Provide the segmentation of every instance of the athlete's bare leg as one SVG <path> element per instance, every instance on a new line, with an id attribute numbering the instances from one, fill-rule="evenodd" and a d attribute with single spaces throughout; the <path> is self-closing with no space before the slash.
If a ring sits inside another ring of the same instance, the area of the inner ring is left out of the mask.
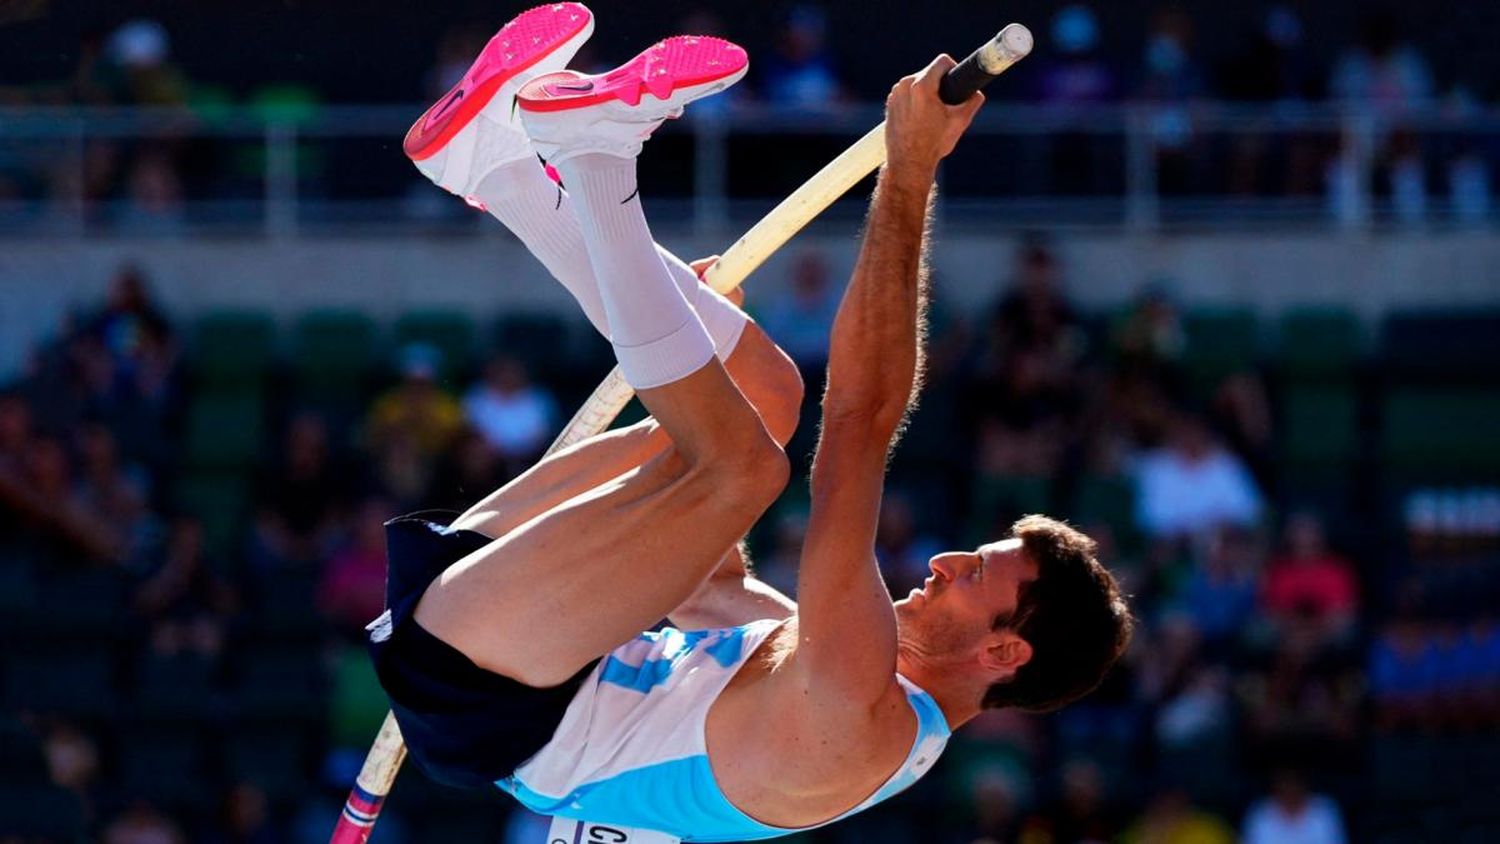
<path id="1" fill-rule="evenodd" d="M 786 456 L 713 353 L 713 345 L 661 261 L 641 215 L 631 164 L 597 151 L 584 156 L 564 146 L 548 149 L 538 149 L 555 161 L 581 200 L 577 203 L 606 304 L 616 352 L 643 401 L 672 443 L 640 466 L 534 518 L 450 567 L 426 591 L 414 614 L 418 623 L 484 668 L 535 686 L 555 685 L 664 616 L 692 594 L 718 563 L 725 549 L 743 535 L 784 486 L 788 473 Z M 539 130 L 566 132 L 585 126 L 585 144 L 593 144 L 611 125 L 555 111 L 526 126 L 536 142 Z M 618 140 L 580 150 L 618 149 L 640 141 L 641 124 L 619 123 Z M 657 108 L 660 120 L 677 101 L 643 101 L 641 108 Z M 719 49 L 712 40 L 694 40 L 683 49 Z M 533 83 L 521 91 L 521 108 L 526 110 Z M 733 72 L 744 74 L 743 52 Z M 538 96 L 568 96 L 538 88 Z"/>
<path id="2" fill-rule="evenodd" d="M 652 417 L 637 424 L 596 436 L 548 457 L 472 507 L 452 525 L 481 533 L 497 539 L 524 523 L 562 503 L 637 468 L 666 449 L 671 443 L 661 425 Z M 759 414 L 769 433 L 784 447 L 796 429 L 804 387 L 794 362 L 753 322 L 747 325 L 738 344 L 724 364 L 728 373 Z"/>

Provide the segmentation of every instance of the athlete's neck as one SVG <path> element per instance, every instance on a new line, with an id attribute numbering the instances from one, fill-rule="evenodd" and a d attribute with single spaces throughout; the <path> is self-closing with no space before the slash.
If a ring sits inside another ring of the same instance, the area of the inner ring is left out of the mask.
<path id="1" fill-rule="evenodd" d="M 950 729 L 954 730 L 975 717 L 983 710 L 979 704 L 984 690 L 978 690 L 953 666 L 945 665 L 925 654 L 919 647 L 903 638 L 898 640 L 897 669 L 901 675 L 928 693 L 938 704 Z"/>

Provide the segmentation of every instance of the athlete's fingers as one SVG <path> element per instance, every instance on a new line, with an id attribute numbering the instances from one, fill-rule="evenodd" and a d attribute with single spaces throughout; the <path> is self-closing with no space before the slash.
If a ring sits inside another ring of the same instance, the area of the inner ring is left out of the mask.
<path id="1" fill-rule="evenodd" d="M 941 53 L 932 60 L 919 74 L 916 86 L 936 90 L 940 84 L 943 77 L 950 70 L 958 64 L 952 57 L 945 53 Z"/>
<path id="2" fill-rule="evenodd" d="M 691 261 L 688 265 L 698 277 L 701 280 L 712 266 L 719 260 L 720 256 L 716 254 Z"/>

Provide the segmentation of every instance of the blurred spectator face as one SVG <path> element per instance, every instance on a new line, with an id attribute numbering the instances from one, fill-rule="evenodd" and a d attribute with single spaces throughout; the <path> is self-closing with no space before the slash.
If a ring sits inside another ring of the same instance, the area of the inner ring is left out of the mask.
<path id="1" fill-rule="evenodd" d="M 108 296 L 107 310 L 120 312 L 137 312 L 149 310 L 149 296 L 144 278 L 138 267 L 127 265 L 113 278 Z"/>
<path id="2" fill-rule="evenodd" d="M 31 428 L 31 415 L 29 407 L 19 396 L 2 396 L 0 400 L 0 452 L 19 452 L 29 440 Z"/>
<path id="3" fill-rule="evenodd" d="M 991 772 L 976 778 L 972 791 L 977 823 L 980 830 L 1002 830 L 1015 820 L 1016 801 L 1015 796 L 1016 787 L 1010 776 L 999 772 Z"/>
<path id="4" fill-rule="evenodd" d="M 1269 42 L 1283 49 L 1292 49 L 1302 42 L 1303 32 L 1302 23 L 1295 10 L 1287 6 L 1277 5 L 1267 12 L 1264 28 L 1265 36 Z"/>
<path id="5" fill-rule="evenodd" d="M 234 787 L 226 798 L 225 816 L 227 827 L 242 838 L 259 830 L 266 824 L 268 816 L 268 807 L 266 795 L 252 784 L 243 783 Z"/>
<path id="6" fill-rule="evenodd" d="M 1019 277 L 1022 290 L 1028 295 L 1045 297 L 1050 300 L 1055 291 L 1056 283 L 1056 262 L 1052 254 L 1044 246 L 1034 246 L 1026 249 L 1022 257 Z"/>
<path id="7" fill-rule="evenodd" d="M 311 414 L 302 414 L 293 419 L 288 428 L 286 448 L 288 463 L 294 467 L 314 471 L 324 463 L 327 453 L 327 429 L 321 419 Z"/>
<path id="8" fill-rule="evenodd" d="M 882 501 L 881 513 L 877 533 L 877 545 L 886 548 L 901 548 L 910 542 L 915 534 L 915 520 L 909 501 L 903 494 L 887 494 Z"/>
<path id="9" fill-rule="evenodd" d="M 134 70 L 147 69 L 161 65 L 166 60 L 169 50 L 169 40 L 165 29 L 155 21 L 147 19 L 139 19 L 124 24 L 111 35 L 108 44 L 108 51 L 112 59 L 120 65 Z"/>
<path id="10" fill-rule="evenodd" d="M 1104 791 L 1102 774 L 1097 764 L 1088 760 L 1075 760 L 1068 763 L 1063 772 L 1062 778 L 1063 800 L 1070 807 L 1079 812 L 1094 810 L 1103 803 Z"/>
<path id="11" fill-rule="evenodd" d="M 434 386 L 441 360 L 441 352 L 432 346 L 421 343 L 414 343 L 404 348 L 401 353 L 400 369 L 403 377 L 403 385 L 411 389 L 424 390 Z"/>
<path id="12" fill-rule="evenodd" d="M 1187 460 L 1194 462 L 1204 459 L 1213 451 L 1215 440 L 1205 420 L 1193 414 L 1183 413 L 1174 422 L 1170 439 L 1170 446 Z"/>
<path id="13" fill-rule="evenodd" d="M 488 386 L 495 391 L 504 395 L 514 394 L 526 388 L 529 383 L 529 377 L 523 364 L 514 358 L 502 357 L 493 360 L 486 366 L 485 379 Z"/>
<path id="14" fill-rule="evenodd" d="M 147 210 L 161 212 L 174 210 L 180 205 L 182 197 L 181 185 L 174 169 L 164 154 L 143 155 L 131 172 L 129 182 L 131 199 Z"/>
<path id="15" fill-rule="evenodd" d="M 178 519 L 173 525 L 170 543 L 173 555 L 183 561 L 191 561 L 201 559 L 204 545 L 203 526 L 196 518 L 184 517 Z"/>
<path id="16" fill-rule="evenodd" d="M 1293 771 L 1281 771 L 1274 775 L 1272 783 L 1272 797 L 1281 808 L 1289 814 L 1295 814 L 1300 811 L 1306 802 L 1308 795 L 1307 786 L 1301 775 Z"/>
<path id="17" fill-rule="evenodd" d="M 99 754 L 95 743 L 86 735 L 72 725 L 60 724 L 50 731 L 45 740 L 44 751 L 51 780 L 57 785 L 79 792 L 85 792 L 97 777 L 99 766 Z"/>
<path id="18" fill-rule="evenodd" d="M 783 56 L 793 64 L 800 64 L 815 58 L 823 52 L 826 29 L 826 21 L 821 11 L 811 7 L 798 7 L 792 11 L 786 24 L 779 34 L 778 46 Z"/>
<path id="19" fill-rule="evenodd" d="M 1030 659 L 1031 649 L 1018 634 L 1003 625 L 996 629 L 996 619 L 1012 615 L 1019 605 L 1021 587 L 1038 577 L 1038 565 L 1023 551 L 1021 539 L 1009 539 L 979 547 L 974 552 L 950 552 L 933 557 L 928 563 L 932 573 L 923 586 L 895 604 L 898 620 L 905 636 L 920 643 L 925 654 L 941 660 L 947 654 L 957 667 L 970 666 L 990 672 L 1013 672 Z"/>
<path id="20" fill-rule="evenodd" d="M 800 301 L 810 303 L 818 303 L 825 297 L 829 284 L 829 272 L 825 260 L 818 253 L 805 253 L 798 261 L 793 271 L 792 285 L 795 296 Z"/>
<path id="21" fill-rule="evenodd" d="M 1326 552 L 1326 544 L 1322 522 L 1314 515 L 1309 513 L 1298 513 L 1288 520 L 1285 533 L 1285 539 L 1290 558 L 1309 563 Z"/>
<path id="22" fill-rule="evenodd" d="M 110 431 L 101 425 L 94 424 L 86 426 L 80 434 L 78 440 L 79 455 L 85 470 L 90 474 L 101 475 L 112 474 L 117 466 L 117 446 L 114 437 Z"/>
<path id="23" fill-rule="evenodd" d="M 385 542 L 385 522 L 390 514 L 395 508 L 391 501 L 379 498 L 372 498 L 361 506 L 356 516 L 353 531 L 354 544 L 361 549 L 375 549 L 383 559 Z"/>
<path id="24" fill-rule="evenodd" d="M 1099 40 L 1099 29 L 1095 14 L 1089 7 L 1082 5 L 1070 5 L 1057 12 L 1052 21 L 1051 31 L 1053 41 L 1058 51 L 1065 55 L 1074 55 L 1086 53 L 1094 49 Z"/>
<path id="25" fill-rule="evenodd" d="M 31 448 L 29 455 L 29 472 L 34 489 L 44 497 L 60 497 L 65 495 L 70 485 L 70 465 L 67 453 L 61 443 L 54 439 L 46 438 L 35 443 Z"/>
<path id="26" fill-rule="evenodd" d="M 149 805 L 139 804 L 127 810 L 108 825 L 103 834 L 103 844 L 180 844 L 185 840 L 177 825 Z"/>

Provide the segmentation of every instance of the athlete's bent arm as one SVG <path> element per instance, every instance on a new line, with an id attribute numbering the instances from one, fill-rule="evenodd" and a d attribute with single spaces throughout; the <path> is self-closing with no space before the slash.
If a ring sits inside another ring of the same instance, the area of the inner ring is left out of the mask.
<path id="1" fill-rule="evenodd" d="M 811 478 L 812 508 L 799 577 L 799 639 L 793 661 L 807 684 L 812 705 L 846 717 L 851 704 L 874 706 L 896 689 L 896 620 L 873 550 L 887 455 L 919 383 L 920 337 L 925 281 L 922 252 L 928 202 L 938 162 L 950 151 L 983 101 L 980 95 L 960 107 L 943 106 L 938 96 L 938 81 L 955 62 L 941 55 L 920 74 L 900 80 L 887 99 L 887 163 L 880 172 L 859 258 L 833 326 L 821 432 Z"/>
<path id="2" fill-rule="evenodd" d="M 770 585 L 756 578 L 750 570 L 743 542 L 729 552 L 716 570 L 690 598 L 669 615 L 671 625 L 684 630 L 712 629 L 737 626 L 764 619 L 782 620 L 796 614 L 796 603 Z"/>

